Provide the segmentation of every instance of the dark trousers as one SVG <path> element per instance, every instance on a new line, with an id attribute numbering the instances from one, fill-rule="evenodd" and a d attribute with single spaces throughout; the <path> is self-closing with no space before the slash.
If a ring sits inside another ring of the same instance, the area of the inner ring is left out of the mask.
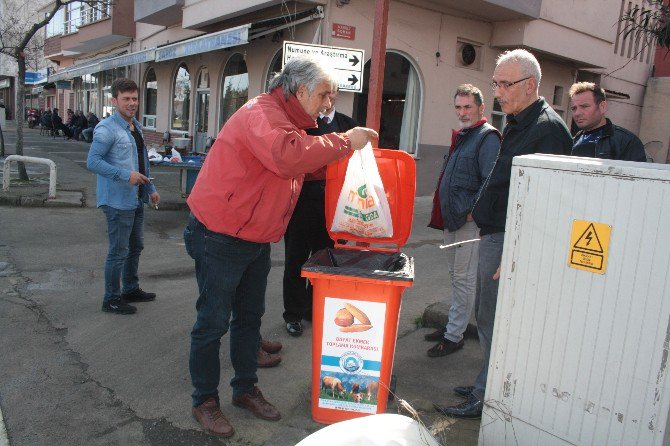
<path id="1" fill-rule="evenodd" d="M 285 250 L 285 266 L 283 278 L 283 292 L 284 310 L 283 317 L 286 322 L 296 322 L 302 319 L 311 320 L 312 316 L 312 290 L 308 280 L 300 276 L 302 266 L 311 255 L 317 251 L 334 245 L 327 232 L 325 217 L 325 181 L 306 181 L 303 185 L 297 204 L 284 236 Z"/>
<path id="2" fill-rule="evenodd" d="M 192 330 L 189 364 L 191 378 L 194 389 L 192 396 L 194 406 L 200 405 L 211 396 L 218 400 L 218 387 L 220 379 L 220 364 L 219 353 L 222 336 L 230 330 L 230 358 L 235 373 L 230 383 L 233 389 L 233 396 L 251 392 L 257 380 L 257 353 L 259 348 L 261 319 L 265 310 L 265 293 L 270 266 L 270 244 L 252 242 L 210 231 L 196 219 L 192 215 L 184 232 L 184 238 L 187 252 L 195 261 L 196 277 L 200 294 L 196 303 L 197 318 Z"/>

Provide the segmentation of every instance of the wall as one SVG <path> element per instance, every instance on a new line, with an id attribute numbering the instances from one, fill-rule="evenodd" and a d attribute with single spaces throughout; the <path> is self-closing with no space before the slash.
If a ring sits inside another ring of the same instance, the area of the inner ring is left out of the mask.
<path id="1" fill-rule="evenodd" d="M 670 147 L 670 129 L 667 123 L 667 111 L 670 110 L 670 77 L 656 77 L 650 78 L 645 95 L 644 102 L 644 106 L 641 116 L 641 124 L 639 136 L 643 143 L 647 143 L 651 141 L 660 141 L 660 151 L 664 151 L 666 155 L 664 159 L 656 159 L 654 161 L 670 163 L 670 154 L 667 153 Z"/>

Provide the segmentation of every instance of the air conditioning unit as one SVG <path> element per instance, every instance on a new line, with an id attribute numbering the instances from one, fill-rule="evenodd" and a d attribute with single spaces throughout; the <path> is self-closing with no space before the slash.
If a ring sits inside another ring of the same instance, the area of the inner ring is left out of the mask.
<path id="1" fill-rule="evenodd" d="M 481 53 L 482 49 L 480 45 L 473 43 L 459 40 L 456 50 L 456 65 L 460 67 L 475 69 L 481 69 Z"/>
<path id="2" fill-rule="evenodd" d="M 143 127 L 148 128 L 155 128 L 156 126 L 156 117 L 154 116 L 144 116 L 143 119 Z"/>

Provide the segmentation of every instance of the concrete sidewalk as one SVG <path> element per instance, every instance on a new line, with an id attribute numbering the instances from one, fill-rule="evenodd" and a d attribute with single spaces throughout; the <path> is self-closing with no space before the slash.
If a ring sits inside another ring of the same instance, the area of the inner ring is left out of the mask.
<path id="1" fill-rule="evenodd" d="M 280 422 L 264 422 L 231 405 L 228 381 L 231 377 L 227 336 L 223 339 L 221 351 L 222 372 L 220 389 L 223 411 L 238 432 L 228 443 L 204 436 L 190 414 L 190 383 L 188 369 L 189 334 L 195 315 L 196 286 L 192 262 L 184 252 L 181 234 L 188 213 L 180 193 L 177 173 L 156 168 L 152 174 L 163 199 L 159 212 L 146 212 L 145 245 L 140 272 L 143 288 L 159 293 L 156 303 L 139 304 L 138 315 L 123 317 L 101 313 L 102 263 L 106 250 L 103 215 L 95 208 L 95 176 L 84 168 L 88 144 L 41 136 L 36 130 L 26 130 L 26 155 L 52 158 L 58 166 L 59 189 L 80 192 L 86 207 L 59 210 L 6 205 L 0 213 L 3 240 L 11 273 L 0 274 L 0 287 L 8 280 L 17 291 L 8 307 L 0 308 L 0 315 L 36 307 L 60 341 L 55 343 L 66 355 L 75 354 L 74 377 L 64 376 L 62 386 L 42 381 L 38 374 L 29 389 L 0 377 L 0 400 L 11 445 L 34 444 L 30 432 L 64 429 L 68 444 L 185 444 L 292 445 L 321 427 L 310 418 L 311 326 L 301 338 L 291 338 L 285 331 L 282 316 L 281 276 L 283 271 L 284 243 L 273 244 L 262 336 L 283 342 L 282 362 L 276 369 L 259 369 L 259 387 L 284 415 Z M 422 421 L 439 431 L 438 438 L 444 445 L 476 445 L 479 421 L 446 419 L 435 412 L 431 403 L 460 403 L 451 387 L 472 383 L 482 363 L 478 342 L 468 337 L 463 350 L 444 358 L 428 358 L 425 352 L 431 345 L 422 336 L 433 329 L 421 328 L 422 320 L 437 325 L 445 323 L 450 294 L 440 232 L 427 228 L 432 197 L 416 198 L 412 236 L 402 251 L 415 258 L 415 285 L 405 291 L 399 321 L 394 371 L 398 379 L 396 394 L 416 408 Z M 8 359 L 0 365 L 1 376 L 10 377 L 26 374 L 21 355 L 48 359 L 48 355 L 32 352 L 48 343 L 22 343 L 22 352 L 10 347 L 24 341 L 18 323 L 22 315 L 12 313 L 11 324 L 0 320 L 0 336 L 6 336 L 5 347 L 0 346 L 0 356 Z M 32 407 L 26 406 L 25 395 L 35 393 L 58 402 L 55 411 L 37 422 L 31 419 Z M 46 193 L 47 184 L 37 181 L 30 185 L 12 187 L 0 197 Z M 82 393 L 92 394 L 91 388 L 100 390 L 112 403 L 68 403 Z M 76 409 L 80 423 L 70 426 L 71 419 L 63 415 Z M 396 400 L 388 405 L 388 412 L 405 413 Z M 110 423 L 87 434 L 90 425 L 95 427 L 101 417 Z M 61 362 L 43 365 L 63 368 L 59 373 L 70 374 Z M 37 169 L 30 174 L 37 179 L 45 177 Z M 184 442 L 168 442 L 165 438 L 181 438 Z M 52 444 L 58 444 L 56 433 L 51 436 Z"/>

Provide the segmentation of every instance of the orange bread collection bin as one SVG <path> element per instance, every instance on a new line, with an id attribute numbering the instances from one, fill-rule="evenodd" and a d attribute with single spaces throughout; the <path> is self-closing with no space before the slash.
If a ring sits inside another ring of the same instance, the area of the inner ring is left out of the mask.
<path id="1" fill-rule="evenodd" d="M 309 279 L 313 287 L 312 390 L 311 394 L 312 416 L 315 421 L 328 424 L 363 416 L 385 412 L 389 392 L 402 294 L 405 288 L 412 286 L 414 278 L 413 259 L 398 251 L 406 243 L 411 231 L 416 183 L 415 161 L 408 153 L 399 150 L 373 149 L 390 208 L 393 225 L 393 236 L 386 238 L 365 238 L 348 233 L 328 231 L 336 247 L 318 251 L 302 267 L 302 276 Z M 326 178 L 326 223 L 330 229 L 348 165 L 348 158 L 328 166 Z M 337 241 L 349 241 L 345 246 Z"/>

